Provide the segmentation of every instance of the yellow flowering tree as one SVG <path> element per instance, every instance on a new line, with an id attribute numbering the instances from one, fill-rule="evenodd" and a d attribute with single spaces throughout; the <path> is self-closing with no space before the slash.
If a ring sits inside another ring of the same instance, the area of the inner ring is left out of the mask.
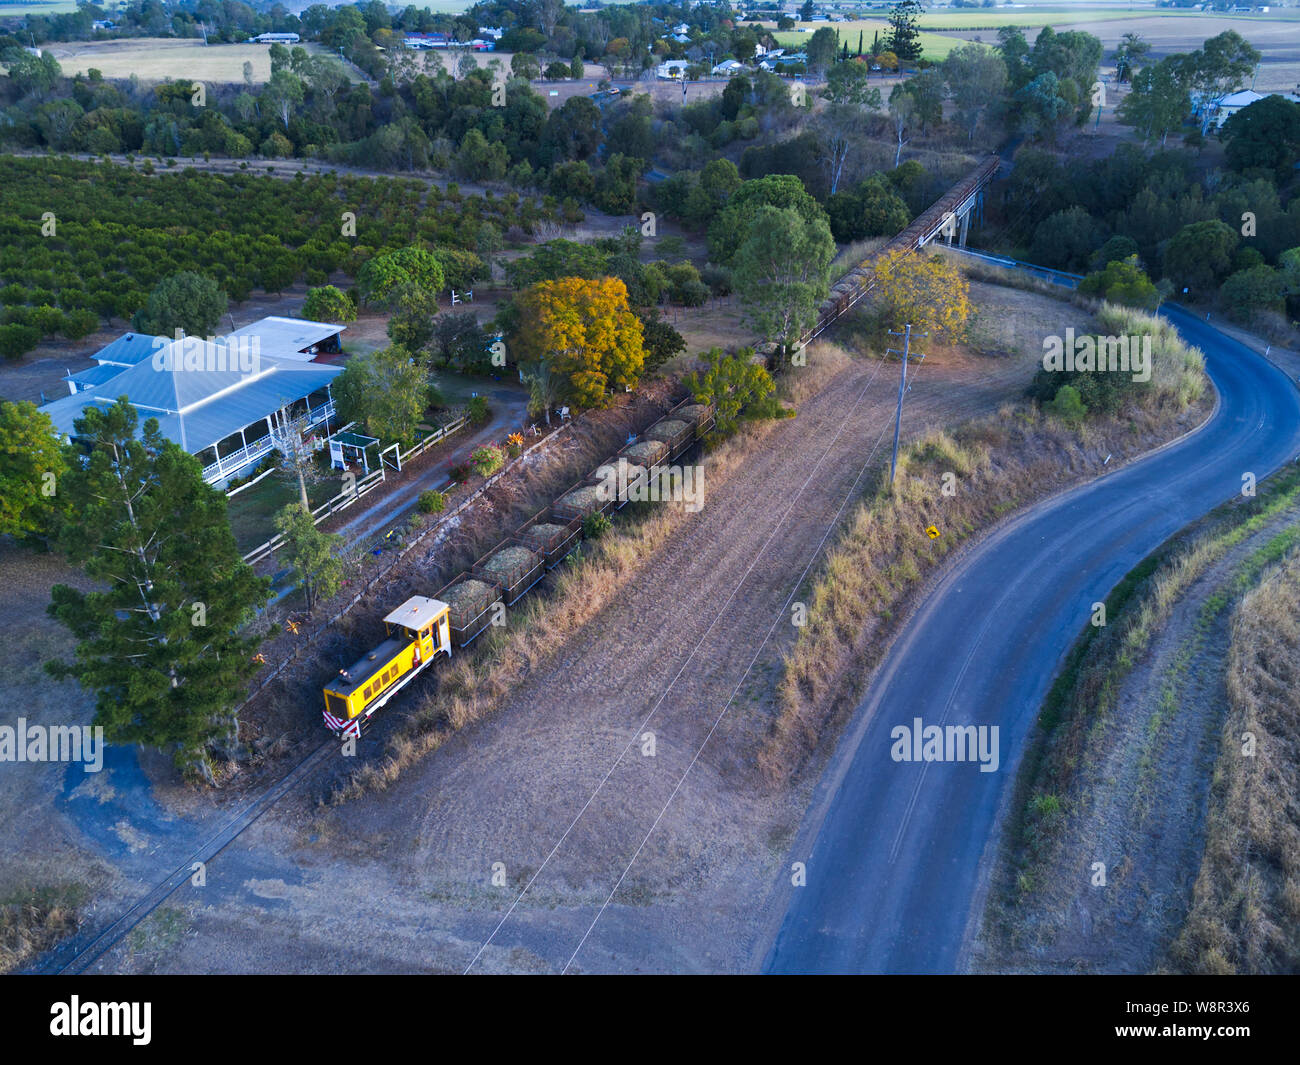
<path id="1" fill-rule="evenodd" d="M 636 386 L 644 367 L 643 328 L 640 319 L 629 309 L 626 285 L 616 277 L 593 280 L 572 277 L 540 282 L 524 290 L 516 300 L 519 326 L 513 342 L 520 362 L 545 366 L 564 381 L 572 403 L 583 408 L 601 404 L 606 389 L 620 390 Z"/>
<path id="2" fill-rule="evenodd" d="M 899 250 L 882 255 L 874 265 L 875 296 L 882 323 L 890 329 L 901 329 L 910 322 L 914 333 L 928 333 L 947 341 L 958 340 L 964 333 L 971 311 L 968 281 L 956 265 L 941 256 Z"/>

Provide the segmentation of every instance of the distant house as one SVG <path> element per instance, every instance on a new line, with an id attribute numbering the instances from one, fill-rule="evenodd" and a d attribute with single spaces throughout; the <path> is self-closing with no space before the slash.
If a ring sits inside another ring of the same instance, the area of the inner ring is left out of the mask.
<path id="1" fill-rule="evenodd" d="M 111 20 L 105 20 L 96 20 L 92 21 L 92 30 L 112 31 L 117 25 Z"/>
<path id="2" fill-rule="evenodd" d="M 724 75 L 730 77 L 742 72 L 746 69 L 743 64 L 736 60 L 732 59 L 723 61 L 712 68 L 713 75 Z"/>
<path id="3" fill-rule="evenodd" d="M 671 28 L 671 33 L 675 35 L 685 35 L 689 34 L 690 26 L 685 23 L 681 23 Z"/>
<path id="4" fill-rule="evenodd" d="M 690 42 L 690 37 L 684 33 L 678 33 L 669 36 L 670 39 L 680 44 L 686 44 Z"/>
<path id="5" fill-rule="evenodd" d="M 1213 125 L 1220 129 L 1229 118 L 1250 105 L 1271 95 L 1277 95 L 1291 102 L 1300 102 L 1300 96 L 1294 93 L 1284 94 L 1277 93 L 1265 94 L 1248 89 L 1226 95 L 1209 104 Z"/>
<path id="6" fill-rule="evenodd" d="M 268 32 L 247 39 L 246 43 L 270 44 L 274 43 L 287 44 L 296 44 L 300 42 L 300 34 L 288 32 L 280 33 Z"/>
<path id="7" fill-rule="evenodd" d="M 657 66 L 656 75 L 659 79 L 670 80 L 680 80 L 684 78 L 687 69 L 691 64 L 685 60 L 669 60 Z"/>
<path id="8" fill-rule="evenodd" d="M 445 33 L 406 33 L 405 38 L 405 44 L 407 48 L 416 49 L 442 49 L 449 48 L 452 42 L 450 36 Z"/>
<path id="9" fill-rule="evenodd" d="M 483 38 L 475 38 L 468 42 L 468 46 L 475 51 L 494 51 L 496 46 L 496 41 Z"/>
<path id="10" fill-rule="evenodd" d="M 246 473 L 275 448 L 274 435 L 285 422 L 304 416 L 308 429 L 328 424 L 336 410 L 329 386 L 343 368 L 309 361 L 317 354 L 337 350 L 342 326 L 271 316 L 222 338 L 185 337 L 175 340 L 127 332 L 94 355 L 97 365 L 66 378 L 71 394 L 42 407 L 62 436 L 72 435 L 75 421 L 91 406 L 107 407 L 124 394 L 143 420 L 157 417 L 163 434 L 200 459 L 205 481 L 218 486 Z"/>
<path id="11" fill-rule="evenodd" d="M 498 41 L 504 35 L 504 31 L 502 27 L 479 27 L 478 32 L 481 37 L 489 39 L 493 41 Z"/>

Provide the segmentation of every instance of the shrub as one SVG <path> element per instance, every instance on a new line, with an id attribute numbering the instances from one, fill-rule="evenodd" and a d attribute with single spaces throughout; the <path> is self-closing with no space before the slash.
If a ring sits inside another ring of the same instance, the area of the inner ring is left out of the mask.
<path id="1" fill-rule="evenodd" d="M 611 522 L 607 516 L 599 512 L 595 512 L 585 515 L 582 526 L 584 539 L 597 540 L 612 528 Z"/>
<path id="2" fill-rule="evenodd" d="M 418 508 L 421 513 L 436 514 L 444 511 L 446 504 L 446 497 L 442 492 L 435 490 L 426 490 L 419 495 Z"/>
<path id="3" fill-rule="evenodd" d="M 0 325 L 0 354 L 9 359 L 16 359 L 36 347 L 41 338 L 40 331 L 33 326 L 14 324 Z"/>
<path id="4" fill-rule="evenodd" d="M 473 423 L 478 424 L 483 422 L 487 419 L 489 412 L 489 408 L 486 398 L 482 396 L 474 396 L 469 400 L 466 411 L 469 418 Z"/>
<path id="5" fill-rule="evenodd" d="M 449 476 L 455 482 L 460 483 L 466 481 L 470 475 L 471 469 L 468 463 L 454 463 L 449 468 Z"/>
<path id="6" fill-rule="evenodd" d="M 504 466 L 505 457 L 501 449 L 492 445 L 485 445 L 474 450 L 471 455 L 471 462 L 475 470 L 480 476 L 489 477 L 500 470 Z"/>
<path id="7" fill-rule="evenodd" d="M 303 316 L 309 319 L 320 321 L 350 322 L 356 320 L 356 307 L 350 298 L 333 285 L 309 288 L 305 299 L 302 311 Z"/>
<path id="8" fill-rule="evenodd" d="M 1057 391 L 1056 395 L 1048 406 L 1052 413 L 1068 423 L 1077 423 L 1083 420 L 1086 414 L 1086 409 L 1081 399 L 1079 390 L 1071 385 L 1063 385 Z"/>

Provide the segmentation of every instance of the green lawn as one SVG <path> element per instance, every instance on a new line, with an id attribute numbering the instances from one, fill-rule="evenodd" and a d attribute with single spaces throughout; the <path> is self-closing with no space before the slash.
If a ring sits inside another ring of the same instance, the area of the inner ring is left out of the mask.
<path id="1" fill-rule="evenodd" d="M 227 500 L 229 520 L 240 552 L 245 554 L 268 540 L 275 534 L 274 515 L 287 504 L 300 501 L 297 482 L 288 475 L 276 472 Z M 341 478 L 337 471 L 333 471 L 315 483 L 308 482 L 308 496 L 313 508 L 323 504 L 342 490 Z"/>
<path id="2" fill-rule="evenodd" d="M 774 33 L 774 37 L 783 48 L 793 47 L 802 51 L 807 45 L 816 29 L 826 27 L 837 30 L 841 41 L 848 41 L 851 53 L 856 51 L 860 32 L 863 39 L 864 50 L 870 47 L 875 32 L 880 31 L 882 38 L 888 29 L 888 23 L 883 20 L 856 20 L 851 22 L 837 23 L 805 23 L 813 32 L 805 33 L 794 31 Z M 920 36 L 925 58 L 935 60 L 945 58 L 952 49 L 968 42 L 961 39 L 923 31 Z"/>

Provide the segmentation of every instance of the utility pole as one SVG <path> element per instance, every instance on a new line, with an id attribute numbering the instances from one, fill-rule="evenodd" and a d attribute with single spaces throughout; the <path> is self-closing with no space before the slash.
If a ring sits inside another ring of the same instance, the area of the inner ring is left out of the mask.
<path id="1" fill-rule="evenodd" d="M 907 386 L 907 368 L 910 352 L 911 324 L 907 323 L 904 333 L 889 330 L 890 335 L 904 337 L 905 347 L 900 353 L 897 349 L 887 349 L 886 354 L 892 353 L 901 355 L 901 367 L 895 429 L 891 462 L 890 485 L 892 489 L 894 483 L 901 426 L 901 419 L 904 397 Z M 923 360 L 925 354 L 921 354 L 918 361 Z M 928 338 L 928 333 L 917 335 Z"/>

